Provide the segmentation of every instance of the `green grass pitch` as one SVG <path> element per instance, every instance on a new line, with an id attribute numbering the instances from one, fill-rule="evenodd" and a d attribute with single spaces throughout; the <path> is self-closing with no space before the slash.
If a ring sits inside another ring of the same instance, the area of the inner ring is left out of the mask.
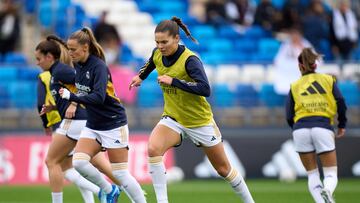
<path id="1" fill-rule="evenodd" d="M 232 191 L 229 185 L 220 180 L 197 180 L 193 181 L 186 181 L 179 183 L 169 184 L 168 190 L 170 203 L 182 203 L 186 202 L 193 203 L 222 203 L 241 202 L 237 196 Z M 307 182 L 304 178 L 293 183 L 281 183 L 277 180 L 261 179 L 251 179 L 246 181 L 257 203 L 303 203 L 314 202 L 307 189 Z M 50 189 L 46 186 L 12 186 L 0 185 L 0 203 L 46 203 L 50 202 Z M 335 193 L 335 198 L 338 203 L 353 203 L 360 202 L 360 179 L 341 179 Z M 72 185 L 67 185 L 64 189 L 64 203 L 82 203 L 81 196 L 77 188 Z M 148 193 L 147 197 L 148 203 L 155 203 L 156 201 L 154 192 L 151 185 L 142 185 L 143 189 Z M 123 192 L 118 203 L 129 203 L 130 201 Z"/>

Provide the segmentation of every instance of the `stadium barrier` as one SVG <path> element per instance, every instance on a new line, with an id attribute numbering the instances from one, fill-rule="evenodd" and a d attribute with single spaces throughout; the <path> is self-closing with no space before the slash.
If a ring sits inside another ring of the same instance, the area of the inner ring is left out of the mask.
<path id="1" fill-rule="evenodd" d="M 0 137 L 0 184 L 20 185 L 39 184 L 48 184 L 48 171 L 45 162 L 46 154 L 51 141 L 51 137 L 35 135 L 9 135 Z M 129 169 L 131 174 L 141 183 L 147 183 L 151 181 L 147 168 L 148 158 L 147 151 L 148 135 L 134 134 L 131 137 L 129 153 Z M 171 169 L 174 164 L 174 157 L 173 150 L 169 150 L 164 157 L 166 167 Z"/>

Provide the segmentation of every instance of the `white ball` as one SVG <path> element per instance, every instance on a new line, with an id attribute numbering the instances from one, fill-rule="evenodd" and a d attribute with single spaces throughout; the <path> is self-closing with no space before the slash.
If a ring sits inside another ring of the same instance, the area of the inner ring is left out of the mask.
<path id="1" fill-rule="evenodd" d="M 280 171 L 279 175 L 279 179 L 281 182 L 285 182 L 290 183 L 296 181 L 297 177 L 296 173 L 292 170 L 283 170 L 281 171 Z"/>
<path id="2" fill-rule="evenodd" d="M 179 167 L 175 166 L 167 170 L 167 176 L 166 174 L 167 180 L 167 182 L 170 183 L 179 182 L 183 180 L 184 178 L 184 173 L 182 169 Z"/>

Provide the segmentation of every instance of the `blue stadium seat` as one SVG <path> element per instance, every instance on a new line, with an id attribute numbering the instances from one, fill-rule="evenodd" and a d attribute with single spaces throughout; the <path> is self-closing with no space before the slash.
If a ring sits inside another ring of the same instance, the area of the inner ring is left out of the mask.
<path id="1" fill-rule="evenodd" d="M 258 48 L 259 54 L 273 53 L 273 57 L 277 53 L 280 46 L 280 42 L 278 40 L 271 38 L 263 38 L 265 39 L 260 39 L 258 46 L 259 46 Z"/>
<path id="2" fill-rule="evenodd" d="M 18 73 L 18 69 L 14 66 L 4 66 L 0 67 L 0 81 L 15 81 L 17 79 Z"/>
<path id="3" fill-rule="evenodd" d="M 201 54 L 201 60 L 206 64 L 212 65 L 216 65 L 224 63 L 227 63 L 227 55 L 217 52 L 205 52 Z"/>
<path id="4" fill-rule="evenodd" d="M 210 38 L 214 38 L 216 35 L 216 31 L 214 27 L 209 25 L 200 25 L 192 28 L 192 32 L 193 36 L 199 40 L 201 44 L 202 41 L 206 42 L 204 41 L 208 42 Z"/>
<path id="5" fill-rule="evenodd" d="M 238 39 L 234 41 L 234 47 L 236 51 L 246 52 L 248 53 L 252 53 L 257 52 L 258 46 L 258 45 L 257 41 L 246 40 L 242 39 Z"/>
<path id="6" fill-rule="evenodd" d="M 33 81 L 37 81 L 37 78 L 40 73 L 41 73 L 41 69 L 36 67 L 23 67 L 18 69 L 18 80 L 24 80 Z"/>
<path id="7" fill-rule="evenodd" d="M 252 85 L 244 84 L 238 84 L 236 88 L 236 94 L 238 98 L 239 104 L 240 106 L 247 107 L 255 107 L 259 105 L 259 100 L 257 91 L 256 91 Z"/>
<path id="8" fill-rule="evenodd" d="M 236 90 L 235 89 L 231 89 L 228 84 L 215 84 L 213 88 L 213 93 L 210 99 L 210 102 L 216 107 L 224 108 L 225 107 L 232 107 L 236 106 L 237 100 Z"/>
<path id="9" fill-rule="evenodd" d="M 345 99 L 346 104 L 349 106 L 359 106 L 360 104 L 360 91 L 358 86 L 355 82 L 349 81 L 343 81 L 345 82 L 340 82 L 339 81 L 338 86 Z"/>
<path id="10" fill-rule="evenodd" d="M 249 38 L 249 40 L 253 39 L 257 39 L 269 37 L 271 36 L 271 34 L 270 32 L 265 30 L 260 26 L 250 26 L 252 27 L 248 28 L 243 35 L 244 38 Z"/>
<path id="11" fill-rule="evenodd" d="M 219 27 L 219 36 L 223 38 L 232 39 L 236 39 L 240 38 L 241 35 L 231 26 L 227 25 L 226 25 Z"/>
<path id="12" fill-rule="evenodd" d="M 163 99 L 162 92 L 159 86 L 153 81 L 144 81 L 140 88 L 139 87 L 137 98 L 137 103 L 138 107 L 150 108 L 157 107 L 161 107 L 163 104 Z"/>
<path id="13" fill-rule="evenodd" d="M 9 83 L 8 91 L 9 93 L 10 98 L 11 106 L 17 108 L 35 108 L 36 105 L 37 95 L 36 91 L 37 87 L 37 82 L 21 81 L 22 82 L 17 81 Z"/>
<path id="14" fill-rule="evenodd" d="M 285 3 L 285 0 L 272 0 L 272 2 L 273 6 L 279 10 L 281 10 L 283 7 Z"/>
<path id="15" fill-rule="evenodd" d="M 13 64 L 27 64 L 27 60 L 24 54 L 17 52 L 10 52 L 6 54 L 4 58 L 4 63 Z"/>
<path id="16" fill-rule="evenodd" d="M 285 103 L 285 96 L 279 95 L 275 92 L 273 84 L 263 84 L 261 87 L 259 94 L 259 98 L 261 103 L 267 107 L 276 107 L 283 106 Z"/>
<path id="17" fill-rule="evenodd" d="M 160 12 L 180 13 L 188 12 L 187 11 L 186 4 L 180 1 L 163 1 L 162 3 L 158 3 L 156 4 L 159 8 Z"/>
<path id="18" fill-rule="evenodd" d="M 232 44 L 230 40 L 223 38 L 225 39 L 215 38 L 210 41 L 207 42 L 207 44 L 209 51 L 216 52 L 227 53 L 231 52 L 233 48 Z"/>
<path id="19" fill-rule="evenodd" d="M 39 5 L 38 17 L 40 24 L 44 27 L 48 28 L 52 25 L 53 21 L 53 14 L 52 10 L 53 10 L 52 6 L 51 1 L 47 2 L 41 2 Z"/>
<path id="20" fill-rule="evenodd" d="M 5 82 L 0 81 L 0 108 L 8 108 L 9 106 L 9 95 L 7 89 L 8 84 Z"/>

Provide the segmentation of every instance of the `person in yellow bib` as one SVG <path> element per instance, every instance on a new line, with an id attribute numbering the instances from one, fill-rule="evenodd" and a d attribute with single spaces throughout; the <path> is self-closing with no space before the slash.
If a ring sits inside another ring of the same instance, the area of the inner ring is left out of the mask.
<path id="1" fill-rule="evenodd" d="M 143 66 L 138 75 L 133 78 L 129 86 L 129 89 L 140 86 L 143 80 L 155 69 L 158 73 L 158 82 L 162 90 L 164 99 L 164 111 L 161 119 L 152 132 L 149 139 L 148 148 L 148 154 L 149 170 L 158 203 L 167 203 L 168 201 L 166 178 L 166 171 L 163 160 L 163 156 L 166 151 L 172 147 L 179 146 L 184 138 L 190 138 L 197 146 L 201 147 L 217 172 L 221 176 L 228 182 L 245 203 L 252 203 L 254 201 L 243 178 L 237 170 L 231 166 L 224 149 L 221 134 L 213 118 L 213 114 L 210 106 L 206 99 L 210 94 L 210 86 L 201 61 L 195 54 L 183 45 L 179 45 L 180 38 L 179 33 L 179 26 L 194 42 L 198 42 L 192 36 L 186 25 L 182 23 L 181 19 L 174 17 L 170 20 L 165 20 L 159 23 L 155 30 L 155 37 L 156 47 L 147 63 Z"/>
<path id="2" fill-rule="evenodd" d="M 337 185 L 338 180 L 337 175 L 337 160 L 335 148 L 335 138 L 340 138 L 344 136 L 347 119 L 346 116 L 346 106 L 345 101 L 340 91 L 337 86 L 335 77 L 325 74 L 320 74 L 315 72 L 317 66 L 316 62 L 321 56 L 310 48 L 304 48 L 298 58 L 299 69 L 302 75 L 300 79 L 291 84 L 286 106 L 287 121 L 293 132 L 293 138 L 296 150 L 299 154 L 301 160 L 308 174 L 308 188 L 312 196 L 317 203 L 321 202 L 330 203 L 334 202 L 333 193 Z M 323 181 L 321 181 L 317 164 L 317 155 L 320 159 L 324 175 Z M 338 114 L 338 130 L 335 136 L 333 125 L 333 119 L 336 113 Z"/>
<path id="3" fill-rule="evenodd" d="M 55 102 L 50 92 L 50 83 L 51 75 L 49 71 L 43 71 L 43 72 L 39 74 L 38 78 L 37 91 L 37 105 L 38 113 L 40 114 L 43 107 L 43 105 L 51 106 L 55 106 Z M 59 126 L 62 119 L 61 118 L 59 112 L 55 109 L 54 109 L 44 114 L 40 115 L 45 134 L 48 136 L 51 136 L 53 131 L 57 129 Z"/>

